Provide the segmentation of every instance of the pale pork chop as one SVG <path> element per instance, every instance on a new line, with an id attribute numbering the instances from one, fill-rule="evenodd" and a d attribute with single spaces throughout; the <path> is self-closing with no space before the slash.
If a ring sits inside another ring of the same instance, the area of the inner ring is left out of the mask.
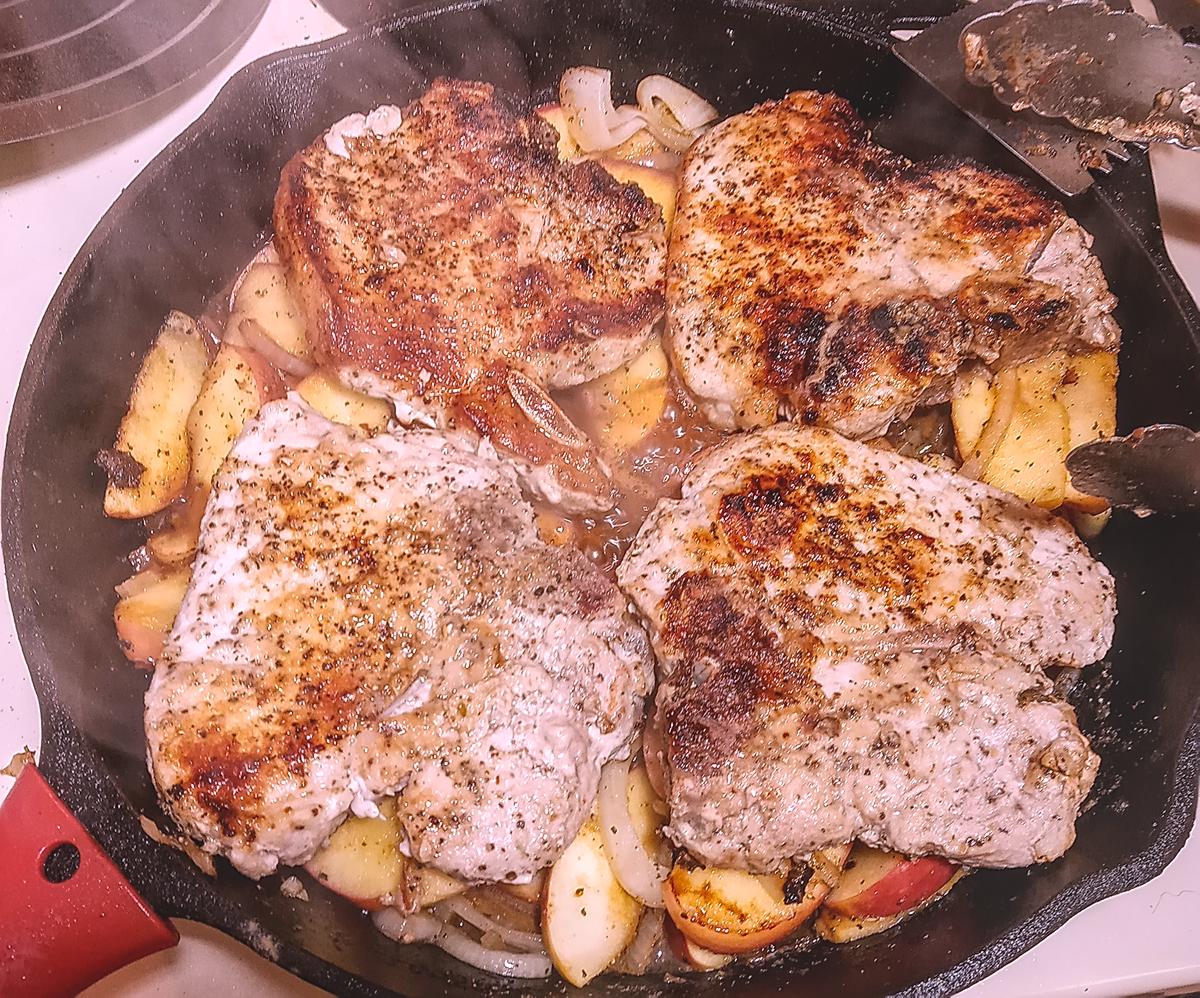
<path id="1" fill-rule="evenodd" d="M 670 835 L 701 861 L 760 870 L 853 838 L 908 853 L 934 853 L 975 865 L 1016 866 L 1053 859 L 1071 844 L 1075 817 L 1098 765 L 1068 706 L 1055 700 L 1040 665 L 1085 665 L 1103 656 L 1111 643 L 1115 611 L 1113 580 L 1063 521 L 996 489 L 817 428 L 779 424 L 732 440 L 706 453 L 685 481 L 681 499 L 658 504 L 619 569 L 618 580 L 649 624 L 660 667 L 655 726 L 669 779 Z"/>
<path id="2" fill-rule="evenodd" d="M 274 209 L 275 241 L 305 315 L 316 356 L 353 385 L 393 399 L 403 420 L 472 429 L 516 460 L 532 490 L 567 508 L 608 508 L 612 484 L 594 448 L 558 409 L 544 390 L 578 384 L 616 368 L 641 350 L 664 309 L 665 230 L 661 211 L 635 185 L 618 183 L 595 162 L 560 162 L 555 130 L 536 115 L 519 116 L 497 97 L 490 84 L 439 79 L 407 108 L 386 107 L 346 119 L 293 158 L 283 171 Z"/>
<path id="3" fill-rule="evenodd" d="M 670 244 L 667 283 L 669 345 L 682 378 L 712 421 L 727 429 L 767 425 L 781 416 L 831 427 L 850 437 L 876 436 L 918 406 L 947 400 L 963 364 L 1008 365 L 1055 350 L 1116 350 L 1120 331 L 1110 313 L 1115 305 L 1087 234 L 1060 208 L 1017 179 L 969 164 L 945 161 L 915 163 L 870 142 L 870 133 L 845 100 L 834 95 L 800 91 L 725 120 L 693 145 L 685 160 Z"/>
<path id="4" fill-rule="evenodd" d="M 317 415 L 293 398 L 268 404 L 242 434 L 217 479 L 203 521 L 194 575 L 147 694 L 145 717 L 152 774 L 166 806 L 185 830 L 253 877 L 308 860 L 347 813 L 373 814 L 380 798 L 396 794 L 397 816 L 415 859 L 470 881 L 523 880 L 558 857 L 589 814 L 603 762 L 628 752 L 653 677 L 647 641 L 618 590 L 581 552 L 544 543 L 510 466 L 485 442 L 477 448 L 433 430 L 410 430 L 368 438 Z"/>

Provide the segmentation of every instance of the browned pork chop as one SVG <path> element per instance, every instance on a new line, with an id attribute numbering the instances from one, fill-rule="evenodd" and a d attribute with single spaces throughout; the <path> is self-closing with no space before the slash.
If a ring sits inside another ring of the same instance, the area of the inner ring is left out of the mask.
<path id="1" fill-rule="evenodd" d="M 590 813 L 603 763 L 628 752 L 651 682 L 650 648 L 616 586 L 575 549 L 552 548 L 542 540 L 511 468 L 485 444 L 481 452 L 437 431 L 411 430 L 366 439 L 289 399 L 269 404 L 241 436 L 218 477 L 204 518 L 194 574 L 145 701 L 151 771 L 165 805 L 187 831 L 254 877 L 308 859 L 349 811 L 371 815 L 378 799 L 391 795 L 413 857 L 467 880 L 522 880 L 555 860 Z"/>
<path id="2" fill-rule="evenodd" d="M 802 91 L 725 120 L 693 145 L 686 158 L 671 239 L 667 280 L 669 341 L 679 372 L 713 421 L 727 429 L 767 425 L 781 415 L 824 425 L 856 438 L 878 434 L 918 406 L 947 400 L 957 371 L 967 361 L 1006 365 L 1057 349 L 1116 349 L 1120 333 L 1110 313 L 1114 305 L 1098 261 L 1088 251 L 1092 239 L 1064 211 L 1014 178 L 964 163 L 914 163 L 877 145 L 846 101 L 834 95 Z"/>
<path id="3" fill-rule="evenodd" d="M 291 160 L 283 171 L 274 211 L 276 244 L 305 313 L 317 357 L 353 384 L 394 399 L 403 418 L 473 428 L 519 461 L 535 491 L 568 506 L 606 508 L 612 487 L 596 453 L 542 390 L 577 384 L 614 369 L 639 352 L 664 309 L 665 231 L 661 212 L 635 185 L 618 183 L 594 162 L 559 162 L 555 130 L 535 115 L 516 115 L 487 84 L 438 79 L 422 97 L 402 110 L 392 107 L 346 119 Z"/>
<path id="4" fill-rule="evenodd" d="M 1068 707 L 1055 701 L 1039 665 L 1085 665 L 1103 656 L 1111 641 L 1115 608 L 1112 579 L 1062 520 L 995 489 L 820 429 L 781 424 L 738 437 L 706 454 L 686 480 L 681 500 L 659 503 L 619 569 L 619 581 L 649 623 L 659 661 L 656 727 L 663 741 L 669 778 L 670 835 L 702 861 L 766 871 L 785 860 L 856 838 L 909 853 L 935 853 L 976 865 L 1017 866 L 1055 858 L 1072 842 L 1074 819 L 1098 766 Z"/>

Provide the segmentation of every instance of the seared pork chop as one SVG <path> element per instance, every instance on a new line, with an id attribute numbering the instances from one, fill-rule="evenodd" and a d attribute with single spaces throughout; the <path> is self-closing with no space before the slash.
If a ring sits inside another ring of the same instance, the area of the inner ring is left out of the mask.
<path id="1" fill-rule="evenodd" d="M 1054 701 L 1039 666 L 1057 663 L 1082 666 L 1103 656 L 1111 641 L 1115 611 L 1113 581 L 1063 521 L 998 490 L 817 428 L 780 424 L 735 438 L 707 453 L 687 477 L 681 499 L 658 504 L 619 569 L 618 580 L 651 627 L 660 675 L 655 721 L 669 774 L 670 835 L 702 861 L 765 871 L 781 861 L 856 838 L 900 851 L 940 854 L 977 865 L 1019 865 L 1055 858 L 1072 842 L 1074 817 L 1098 765 L 1067 706 Z"/>
<path id="2" fill-rule="evenodd" d="M 269 404 L 240 437 L 217 479 L 206 512 L 192 581 L 146 697 L 146 722 L 151 770 L 165 804 L 184 829 L 253 877 L 308 859 L 349 811 L 370 815 L 381 797 L 397 794 L 397 814 L 415 859 L 472 881 L 521 880 L 555 860 L 588 816 L 603 762 L 627 752 L 650 687 L 652 668 L 646 638 L 616 587 L 578 551 L 546 545 L 510 468 L 485 441 L 478 450 L 437 431 L 413 430 L 364 438 L 289 399 Z"/>
<path id="3" fill-rule="evenodd" d="M 595 162 L 560 163 L 555 130 L 536 115 L 518 116 L 486 84 L 438 79 L 425 95 L 402 110 L 392 107 L 347 119 L 295 156 L 283 170 L 274 211 L 276 243 L 304 311 L 317 357 L 352 384 L 396 401 L 402 419 L 472 428 L 518 460 L 534 490 L 568 507 L 608 508 L 612 486 L 595 451 L 552 402 L 544 390 L 577 384 L 614 369 L 640 351 L 664 309 L 665 232 L 661 211 L 635 185 L 618 183 Z"/>
<path id="4" fill-rule="evenodd" d="M 946 401 L 963 363 L 1009 364 L 1059 349 L 1115 349 L 1120 338 L 1102 269 L 1088 249 L 1092 239 L 1063 210 L 1014 178 L 964 163 L 914 163 L 877 145 L 845 99 L 832 95 L 801 91 L 727 119 L 694 144 L 686 157 L 671 238 L 667 283 L 669 344 L 682 378 L 715 423 L 727 429 L 767 425 L 781 415 L 827 426 L 853 437 L 877 435 L 918 406 Z"/>

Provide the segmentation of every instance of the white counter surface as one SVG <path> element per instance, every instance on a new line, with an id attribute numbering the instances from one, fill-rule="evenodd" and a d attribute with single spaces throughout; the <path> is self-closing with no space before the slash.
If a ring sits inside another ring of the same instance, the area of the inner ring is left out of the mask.
<path id="1" fill-rule="evenodd" d="M 342 26 L 309 0 L 273 0 L 262 22 L 216 75 L 117 118 L 61 136 L 0 149 L 0 299 L 4 308 L 4 335 L 0 339 L 0 409 L 7 420 L 26 353 L 45 308 L 71 259 L 105 210 L 148 161 L 207 107 L 224 81 L 240 66 L 271 51 L 336 34 Z M 1114 996 L 1200 989 L 1200 836 L 1193 834 L 1183 851 L 1160 877 L 1136 890 L 1095 904 L 1009 966 L 964 993 L 972 998 L 1011 998 L 1015 996 Z M 90 998 L 237 995 L 281 996 L 319 993 L 206 926 L 180 922 L 181 946 L 145 959 L 87 991 Z M 1200 292 L 1200 155 L 1156 149 L 1154 163 L 1169 251 L 1194 294 Z M 5 587 L 0 587 L 0 766 L 25 745 L 36 749 L 40 740 L 37 707 L 13 628 Z M 0 797 L 12 782 L 0 776 Z"/>

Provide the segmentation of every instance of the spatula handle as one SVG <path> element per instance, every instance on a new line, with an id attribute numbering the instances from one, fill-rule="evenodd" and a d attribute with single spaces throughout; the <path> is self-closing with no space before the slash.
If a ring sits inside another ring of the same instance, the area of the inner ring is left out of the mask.
<path id="1" fill-rule="evenodd" d="M 46 998 L 73 995 L 115 970 L 143 956 L 178 944 L 178 932 L 146 903 L 60 799 L 33 765 L 25 766 L 0 810 L 0 994 Z"/>

